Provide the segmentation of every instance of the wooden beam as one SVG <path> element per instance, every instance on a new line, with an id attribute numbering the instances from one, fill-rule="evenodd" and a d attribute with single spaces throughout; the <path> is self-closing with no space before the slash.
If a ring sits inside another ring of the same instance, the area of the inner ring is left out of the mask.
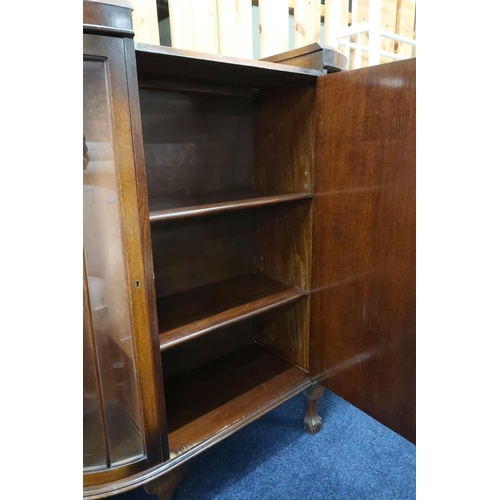
<path id="1" fill-rule="evenodd" d="M 260 0 L 258 9 L 259 13 L 260 52 L 260 58 L 266 57 L 288 51 L 290 49 L 289 44 L 289 27 L 288 8 L 289 0 Z"/>
<path id="2" fill-rule="evenodd" d="M 354 20 L 353 23 L 358 24 L 368 22 L 369 16 L 369 0 L 357 0 L 356 2 L 353 0 L 353 16 Z M 352 49 L 351 52 L 350 65 L 350 69 L 355 69 L 368 66 L 368 54 L 363 52 L 358 49 Z M 368 37 L 366 33 L 365 33 L 351 37 L 351 41 L 361 45 L 368 46 Z"/>
<path id="3" fill-rule="evenodd" d="M 293 16 L 294 15 L 294 11 L 295 1 L 297 0 L 287 0 L 289 15 Z M 257 0 L 252 0 L 252 5 L 258 7 L 260 6 L 261 1 Z M 325 14 L 325 6 L 321 4 L 321 10 L 320 8 L 321 16 L 322 18 Z M 299 0 L 297 1 L 301 1 L 303 0 Z"/>
<path id="4" fill-rule="evenodd" d="M 415 0 L 398 0 L 397 5 L 397 12 L 396 17 L 395 32 L 400 35 L 410 38 L 414 38 L 415 16 L 415 7 L 416 3 Z M 411 57 L 413 53 L 413 49 L 410 45 L 398 42 L 395 42 L 394 51 L 395 53 Z"/>
<path id="5" fill-rule="evenodd" d="M 303 0 L 295 2 L 294 19 L 294 48 L 298 48 L 306 45 L 320 41 L 320 16 L 321 0 Z"/>
<path id="6" fill-rule="evenodd" d="M 156 0 L 128 0 L 133 9 L 132 16 L 134 32 L 135 32 L 134 41 L 156 45 L 160 45 L 160 41 Z"/>
<path id="7" fill-rule="evenodd" d="M 172 47 L 197 51 L 214 54 L 219 54 L 219 49 L 217 14 L 217 7 L 216 0 L 205 0 L 201 1 L 191 0 L 169 0 L 169 6 Z"/>
<path id="8" fill-rule="evenodd" d="M 416 13 L 415 16 L 415 22 L 413 35 L 413 39 L 416 40 L 416 32 L 417 28 L 416 17 Z M 416 57 L 416 46 L 413 46 L 412 55 L 412 57 Z"/>
<path id="9" fill-rule="evenodd" d="M 382 10 L 380 22 L 381 22 L 381 28 L 392 33 L 396 33 L 396 17 L 398 2 L 398 0 L 382 0 Z M 384 50 L 388 52 L 394 52 L 394 40 L 390 40 L 387 38 L 382 37 L 380 45 L 381 50 Z M 389 59 L 391 58 L 380 56 L 380 63 L 392 62 L 395 59 Z"/>
<path id="10" fill-rule="evenodd" d="M 398 0 L 383 0 L 381 3 L 382 10 L 381 11 L 381 29 L 394 33 L 396 32 L 396 17 Z M 395 41 L 382 37 L 381 40 L 381 50 L 394 53 L 394 47 Z M 381 56 L 380 63 L 392 62 L 393 59 Z"/>
<path id="11" fill-rule="evenodd" d="M 194 42 L 192 33 L 190 32 L 189 11 L 192 5 L 191 1 L 182 2 L 181 0 L 172 0 L 169 4 L 169 18 L 171 34 L 172 47 L 189 49 L 193 49 Z"/>
<path id="12" fill-rule="evenodd" d="M 219 53 L 223 55 L 253 59 L 252 29 L 252 6 L 250 2 L 243 0 L 218 0 L 219 49 Z"/>

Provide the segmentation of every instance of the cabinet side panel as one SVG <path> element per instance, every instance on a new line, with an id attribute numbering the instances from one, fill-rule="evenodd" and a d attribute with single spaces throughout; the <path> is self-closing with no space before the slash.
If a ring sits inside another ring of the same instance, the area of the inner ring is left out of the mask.
<path id="1" fill-rule="evenodd" d="M 260 91 L 254 99 L 253 126 L 255 174 L 255 183 L 257 188 L 283 193 L 312 192 L 312 178 L 314 162 L 314 141 L 315 125 L 314 118 L 315 82 L 290 84 Z"/>
<path id="2" fill-rule="evenodd" d="M 255 98 L 253 131 L 254 143 L 255 185 L 261 189 L 285 193 L 312 193 L 315 138 L 315 82 L 305 82 L 261 90 Z M 261 224 L 257 234 L 257 264 L 265 274 L 289 286 L 309 290 L 311 281 L 311 259 L 312 219 L 311 200 L 269 211 L 261 219 Z M 264 318 L 258 341 L 272 351 L 306 370 L 309 364 L 309 340 L 310 310 L 309 297 L 305 298 Z"/>
<path id="3" fill-rule="evenodd" d="M 296 302 L 272 311 L 265 315 L 256 318 L 255 323 L 258 328 L 257 342 L 264 346 L 270 351 L 300 367 L 307 371 L 309 368 L 309 353 L 308 349 L 309 341 L 309 321 L 310 301 L 308 296 L 305 296 Z"/>
<path id="4" fill-rule="evenodd" d="M 268 276 L 288 286 L 308 291 L 310 287 L 312 216 L 311 199 L 296 203 L 275 207 L 260 214 L 260 224 L 256 233 L 257 265 L 258 269 Z M 310 314 L 309 297 L 305 296 L 299 301 L 265 316 L 261 321 L 258 341 L 275 353 L 308 371 L 308 354 Z"/>
<path id="5" fill-rule="evenodd" d="M 313 269 L 312 273 L 310 365 L 311 375 L 337 394 L 411 441 L 415 443 L 415 231 L 416 227 L 415 196 L 415 100 L 415 59 L 319 77 L 316 106 L 317 119 L 315 180 L 313 204 Z"/>

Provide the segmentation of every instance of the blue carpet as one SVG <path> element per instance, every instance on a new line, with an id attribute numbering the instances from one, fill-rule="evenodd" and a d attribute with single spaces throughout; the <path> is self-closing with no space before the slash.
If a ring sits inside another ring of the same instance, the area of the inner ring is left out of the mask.
<path id="1" fill-rule="evenodd" d="M 305 396 L 300 394 L 235 434 L 194 458 L 188 473 L 174 494 L 174 500 L 314 500 L 330 499 L 347 500 L 397 500 L 416 499 L 416 447 L 406 440 L 329 391 L 325 392 L 319 403 L 318 412 L 323 417 L 323 428 L 317 435 L 308 435 L 301 426 L 306 406 Z M 147 495 L 142 488 L 115 497 L 116 500 L 154 500 L 154 496 Z"/>

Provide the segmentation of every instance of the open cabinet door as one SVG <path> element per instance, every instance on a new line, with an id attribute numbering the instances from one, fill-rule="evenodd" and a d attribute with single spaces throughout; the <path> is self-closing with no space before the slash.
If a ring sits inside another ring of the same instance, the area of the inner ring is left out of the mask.
<path id="1" fill-rule="evenodd" d="M 313 262 L 311 306 L 310 372 L 313 377 L 338 395 L 409 440 L 415 443 L 415 373 L 416 369 L 415 348 L 416 319 L 415 270 L 416 202 L 415 194 L 416 138 L 416 59 L 411 59 L 387 64 L 318 77 L 316 104 L 317 119 L 313 211 Z"/>

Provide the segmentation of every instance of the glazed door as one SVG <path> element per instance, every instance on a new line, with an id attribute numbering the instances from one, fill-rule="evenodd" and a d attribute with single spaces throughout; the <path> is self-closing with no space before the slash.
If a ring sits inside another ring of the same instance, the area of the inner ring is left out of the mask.
<path id="1" fill-rule="evenodd" d="M 144 236 L 140 229 L 149 223 L 141 219 L 139 192 L 137 188 L 137 148 L 142 147 L 134 137 L 134 126 L 129 96 L 134 84 L 127 69 L 133 60 L 133 41 L 128 39 L 85 34 L 84 39 L 83 78 L 83 201 L 84 291 L 83 295 L 84 325 L 83 339 L 84 351 L 83 426 L 84 438 L 83 461 L 85 486 L 94 485 L 125 477 L 162 461 L 162 445 L 164 421 L 158 401 L 158 382 L 159 353 L 151 319 L 151 287 L 145 275 L 145 259 L 148 255 L 143 246 Z"/>
<path id="2" fill-rule="evenodd" d="M 314 214 L 312 274 L 310 364 L 311 375 L 337 394 L 409 440 L 415 442 L 415 198 L 415 91 L 416 59 L 412 59 L 351 71 L 318 77 L 316 109 L 317 120 L 313 209 Z"/>

